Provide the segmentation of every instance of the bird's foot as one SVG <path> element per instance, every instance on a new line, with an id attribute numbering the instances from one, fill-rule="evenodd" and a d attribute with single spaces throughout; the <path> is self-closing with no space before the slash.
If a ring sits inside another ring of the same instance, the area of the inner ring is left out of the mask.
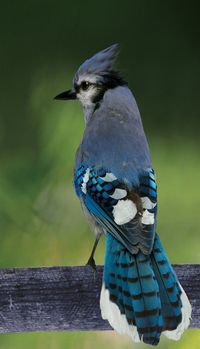
<path id="1" fill-rule="evenodd" d="M 87 263 L 86 262 L 86 266 L 89 265 L 95 272 L 96 270 L 96 265 L 95 261 L 93 257 L 90 257 Z"/>

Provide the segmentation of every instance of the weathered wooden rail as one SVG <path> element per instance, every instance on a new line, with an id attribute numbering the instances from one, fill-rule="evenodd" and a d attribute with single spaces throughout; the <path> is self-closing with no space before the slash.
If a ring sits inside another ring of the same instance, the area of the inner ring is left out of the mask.
<path id="1" fill-rule="evenodd" d="M 108 323 L 101 318 L 99 306 L 99 299 L 101 286 L 103 267 L 101 266 L 97 267 L 96 273 L 89 266 L 85 267 L 58 267 L 26 268 L 0 269 L 0 333 L 28 332 L 39 331 L 68 331 L 91 330 L 110 330 L 111 328 Z M 177 274 L 192 304 L 193 309 L 191 327 L 196 328 L 200 328 L 200 265 L 174 265 Z"/>

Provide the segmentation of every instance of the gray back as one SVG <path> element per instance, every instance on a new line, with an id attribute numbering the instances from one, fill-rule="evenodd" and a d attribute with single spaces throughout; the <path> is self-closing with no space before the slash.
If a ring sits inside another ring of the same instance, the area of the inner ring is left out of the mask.
<path id="1" fill-rule="evenodd" d="M 102 167 L 114 173 L 120 179 L 124 179 L 131 183 L 138 177 L 138 173 L 151 167 L 151 162 L 149 154 L 149 149 L 138 108 L 135 100 L 131 92 L 128 87 L 120 86 L 116 88 L 108 90 L 105 94 L 102 102 L 99 108 L 94 113 L 86 126 L 82 141 L 77 153 L 76 168 L 83 162 L 89 166 L 95 166 L 97 169 Z"/>

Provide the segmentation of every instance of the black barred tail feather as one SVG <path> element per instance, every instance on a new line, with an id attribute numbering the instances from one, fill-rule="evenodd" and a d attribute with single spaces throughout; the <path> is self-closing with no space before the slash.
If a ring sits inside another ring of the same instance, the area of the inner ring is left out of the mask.
<path id="1" fill-rule="evenodd" d="M 144 255 L 141 251 L 136 255 L 132 254 L 126 249 L 113 237 L 108 232 L 106 235 L 106 252 L 104 272 L 104 279 L 101 293 L 100 304 L 102 317 L 108 320 L 113 328 L 118 332 L 122 334 L 127 334 L 136 342 L 143 340 L 146 344 L 157 345 L 159 342 L 161 333 L 172 339 L 179 339 L 185 328 L 188 328 L 191 315 L 191 307 L 186 295 L 179 283 L 175 274 L 164 252 L 158 236 L 156 236 L 152 253 L 149 255 Z"/>
<path id="2" fill-rule="evenodd" d="M 162 315 L 164 322 L 163 330 L 163 334 L 170 338 L 170 339 L 179 340 L 181 336 L 185 329 L 189 327 L 191 316 L 192 309 L 189 301 L 182 287 L 179 282 L 175 273 L 165 253 L 158 235 L 156 235 L 153 251 L 151 255 L 152 264 L 159 287 L 162 306 Z"/>
<path id="3" fill-rule="evenodd" d="M 104 272 L 104 283 L 101 295 L 100 304 L 103 318 L 108 320 L 113 328 L 122 333 L 131 335 L 134 341 L 139 341 L 142 339 L 146 343 L 154 345 L 158 344 L 163 324 L 161 313 L 161 303 L 159 295 L 159 287 L 154 274 L 151 264 L 150 257 L 145 255 L 141 252 L 136 255 L 132 254 L 126 249 L 115 239 L 109 234 L 106 235 L 106 252 Z"/>

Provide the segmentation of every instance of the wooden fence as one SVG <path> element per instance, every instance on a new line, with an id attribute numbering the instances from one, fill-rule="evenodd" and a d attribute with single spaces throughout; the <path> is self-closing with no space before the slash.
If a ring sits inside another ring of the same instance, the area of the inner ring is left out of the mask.
<path id="1" fill-rule="evenodd" d="M 56 267 L 18 268 L 0 269 L 0 333 L 28 332 L 39 331 L 69 331 L 92 330 L 110 330 L 111 328 L 107 321 L 102 320 L 99 305 L 99 299 L 102 279 L 103 267 L 98 265 L 96 273 L 88 266 L 79 266 L 75 267 Z M 196 328 L 200 328 L 200 265 L 174 265 L 175 270 L 182 285 L 187 293 L 193 307 L 191 327 Z"/>

